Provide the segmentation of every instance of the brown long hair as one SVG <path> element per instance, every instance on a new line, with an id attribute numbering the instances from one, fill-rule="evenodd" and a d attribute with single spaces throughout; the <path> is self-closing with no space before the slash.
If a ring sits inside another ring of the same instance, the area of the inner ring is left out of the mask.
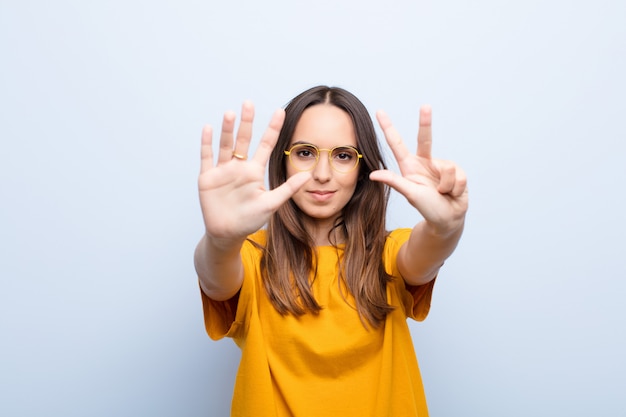
<path id="1" fill-rule="evenodd" d="M 334 226 L 341 229 L 346 238 L 344 254 L 339 266 L 340 275 L 347 289 L 355 299 L 356 309 L 362 320 L 378 328 L 393 308 L 387 303 L 386 284 L 390 279 L 382 263 L 382 255 L 386 236 L 385 221 L 389 190 L 384 184 L 369 180 L 369 173 L 374 170 L 386 168 L 370 115 L 364 105 L 352 93 L 337 87 L 317 86 L 303 92 L 289 102 L 285 109 L 286 117 L 276 145 L 269 159 L 269 186 L 273 189 L 286 181 L 286 159 L 283 151 L 288 148 L 297 123 L 305 109 L 317 104 L 331 104 L 347 112 L 353 122 L 357 140 L 357 147 L 363 155 L 355 192 Z M 263 249 L 261 267 L 265 289 L 274 307 L 282 314 L 302 315 L 307 312 L 316 314 L 322 309 L 312 294 L 310 276 L 317 273 L 313 239 L 308 233 L 302 220 L 303 214 L 293 201 L 289 199 L 271 218 L 268 224 L 266 245 Z"/>

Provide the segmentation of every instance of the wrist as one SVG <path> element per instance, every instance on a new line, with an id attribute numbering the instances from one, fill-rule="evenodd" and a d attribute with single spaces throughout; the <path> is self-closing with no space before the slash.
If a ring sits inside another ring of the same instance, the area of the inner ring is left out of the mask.
<path id="1" fill-rule="evenodd" d="M 239 253 L 242 245 L 245 240 L 245 237 L 242 238 L 240 237 L 235 238 L 231 237 L 217 237 L 206 233 L 204 238 L 206 247 L 210 252 L 217 253 L 224 255 L 230 253 Z"/>
<path id="2" fill-rule="evenodd" d="M 461 234 L 464 228 L 465 219 L 464 216 L 459 219 L 452 220 L 444 222 L 438 223 L 426 220 L 425 219 L 423 223 L 424 231 L 433 237 L 446 238 L 460 234 Z"/>

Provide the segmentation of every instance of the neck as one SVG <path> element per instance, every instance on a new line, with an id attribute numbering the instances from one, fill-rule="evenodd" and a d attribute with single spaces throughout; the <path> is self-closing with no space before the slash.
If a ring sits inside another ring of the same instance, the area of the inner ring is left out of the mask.
<path id="1" fill-rule="evenodd" d="M 344 243 L 345 237 L 341 228 L 334 227 L 336 219 L 329 220 L 331 219 L 322 220 L 311 218 L 307 218 L 306 222 L 305 222 L 307 230 L 313 239 L 315 246 L 328 246 L 330 245 Z"/>

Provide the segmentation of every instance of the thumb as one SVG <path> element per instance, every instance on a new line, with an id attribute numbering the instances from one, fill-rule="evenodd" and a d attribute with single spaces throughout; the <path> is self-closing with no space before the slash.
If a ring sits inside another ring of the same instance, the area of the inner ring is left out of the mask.
<path id="1" fill-rule="evenodd" d="M 400 193 L 405 196 L 408 196 L 414 183 L 399 175 L 391 171 L 385 169 L 383 170 L 376 170 L 371 172 L 369 177 L 371 181 L 376 181 L 381 182 L 387 185 Z"/>
<path id="2" fill-rule="evenodd" d="M 389 185 L 389 183 L 392 179 L 394 174 L 393 172 L 386 169 L 382 169 L 378 170 L 375 170 L 371 172 L 370 172 L 369 176 L 370 180 L 375 181 L 382 182 Z"/>
<path id="3" fill-rule="evenodd" d="M 268 196 L 270 197 L 270 205 L 272 210 L 276 210 L 280 206 L 292 197 L 311 177 L 311 173 L 307 171 L 308 172 L 300 172 L 287 179 L 287 181 L 276 188 L 268 192 Z"/>

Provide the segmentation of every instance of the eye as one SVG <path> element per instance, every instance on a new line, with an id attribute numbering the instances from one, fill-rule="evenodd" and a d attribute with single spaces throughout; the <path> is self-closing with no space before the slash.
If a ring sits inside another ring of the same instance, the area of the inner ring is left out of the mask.
<path id="1" fill-rule="evenodd" d="M 310 145 L 299 145 L 294 148 L 292 152 L 299 158 L 304 159 L 315 159 L 317 156 L 317 150 L 314 146 Z"/>
<path id="2" fill-rule="evenodd" d="M 342 148 L 337 148 L 333 150 L 333 152 L 332 156 L 335 160 L 343 162 L 349 162 L 353 160 L 357 157 L 356 152 L 354 149 L 346 147 L 340 147 Z"/>

